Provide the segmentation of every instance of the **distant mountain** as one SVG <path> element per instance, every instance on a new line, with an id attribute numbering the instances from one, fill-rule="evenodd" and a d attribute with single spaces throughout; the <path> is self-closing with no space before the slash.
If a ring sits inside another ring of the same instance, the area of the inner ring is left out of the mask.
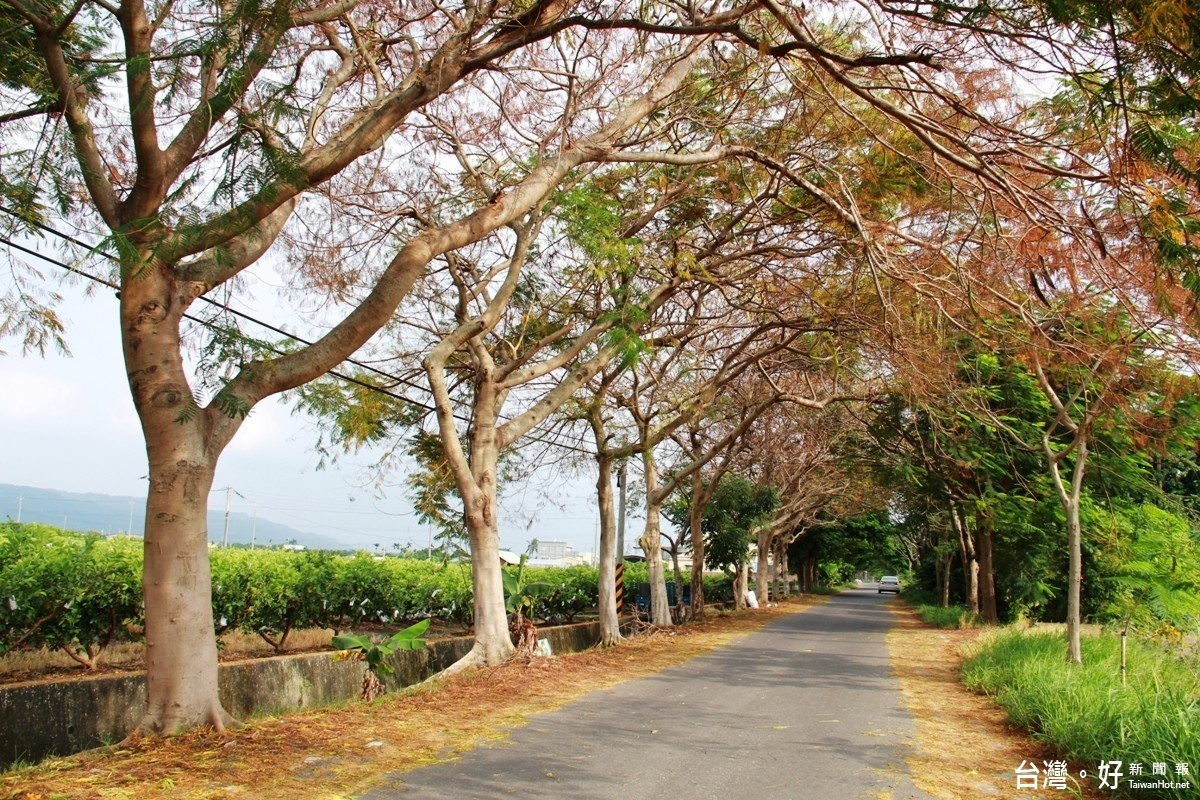
<path id="1" fill-rule="evenodd" d="M 139 536 L 144 533 L 145 497 L 124 497 L 90 493 L 77 493 L 0 483 L 0 519 L 18 519 L 23 522 L 38 522 L 78 531 L 93 531 L 106 534 L 130 532 Z M 245 513 L 231 512 L 229 526 L 229 543 L 249 544 L 253 538 L 258 545 L 298 544 L 310 549 L 342 550 L 347 546 L 331 538 L 300 530 L 260 517 L 255 519 Z M 210 510 L 208 516 L 209 541 L 221 542 L 225 523 L 223 510 Z"/>

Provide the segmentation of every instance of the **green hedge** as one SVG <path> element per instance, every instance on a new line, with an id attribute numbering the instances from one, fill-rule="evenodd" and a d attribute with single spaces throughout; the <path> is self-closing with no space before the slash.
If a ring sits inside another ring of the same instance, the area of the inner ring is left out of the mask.
<path id="1" fill-rule="evenodd" d="M 62 649 L 88 667 L 95 665 L 105 647 L 112 642 L 132 638 L 142 621 L 141 589 L 141 542 L 93 535 L 70 535 L 45 525 L 0 523 L 0 654 L 16 647 Z"/>
<path id="2" fill-rule="evenodd" d="M 279 650 L 285 649 L 290 631 L 306 628 L 329 628 L 340 631 L 366 627 L 400 627 L 429 616 L 455 623 L 469 623 L 473 617 L 471 569 L 465 564 L 395 558 L 362 553 L 348 556 L 316 551 L 252 550 L 229 548 L 211 550 L 213 616 L 218 634 L 236 630 L 261 636 Z M 0 523 L 0 653 L 16 647 L 63 649 L 84 662 L 93 661 L 108 643 L 137 636 L 144 622 L 141 601 L 142 540 L 74 534 L 47 525 Z M 552 587 L 535 602 L 532 617 L 549 622 L 573 622 L 581 612 L 596 606 L 598 576 L 595 568 L 585 565 L 566 567 L 526 567 L 529 580 Z M 705 575 L 705 596 L 710 603 L 729 599 L 733 593 L 727 576 Z M 646 579 L 645 563 L 629 562 L 626 567 L 627 597 Z"/>

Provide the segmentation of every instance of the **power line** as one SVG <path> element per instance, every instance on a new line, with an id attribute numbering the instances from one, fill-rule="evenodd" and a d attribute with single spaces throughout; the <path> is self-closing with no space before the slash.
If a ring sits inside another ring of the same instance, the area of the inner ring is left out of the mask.
<path id="1" fill-rule="evenodd" d="M 214 307 L 306 346 L 312 346 L 313 342 L 272 324 L 205 296 L 199 296 L 200 300 Z M 0 203 L 0 210 L 30 225 L 117 263 L 119 259 L 113 254 L 96 246 L 92 246 L 71 235 L 39 222 L 27 219 Z M 88 273 L 71 265 L 15 243 L 6 237 L 0 237 L 0 241 L 24 252 L 52 263 L 68 271 L 108 287 L 119 292 L 120 288 L 118 284 Z M 430 391 L 413 382 L 390 374 L 370 365 L 347 357 L 346 362 L 400 384 L 426 392 Z M 217 327 L 213 323 L 185 314 L 186 318 L 212 328 Z M 433 412 L 433 407 L 401 397 L 414 406 Z M 369 385 L 358 381 L 352 381 L 364 386 Z M 282 355 L 277 349 L 273 351 Z"/>
<path id="2" fill-rule="evenodd" d="M 8 236 L 0 236 L 0 242 L 70 272 L 119 292 L 121 286 L 111 281 L 91 274 L 65 262 L 14 242 Z M 111 253 L 43 223 L 28 219 L 1 203 L 0 210 L 31 226 L 118 263 L 118 258 Z M 200 300 L 225 312 L 250 322 L 305 346 L 313 346 L 313 342 L 253 316 L 207 297 L 199 296 Z M 327 374 L 346 382 L 368 389 L 428 412 L 436 412 L 435 407 L 335 370 L 329 370 Z M 345 358 L 345 362 L 400 385 L 430 394 L 429 389 L 405 378 L 391 374 L 353 358 Z M 593 451 L 580 446 L 567 444 L 527 433 L 525 438 L 545 445 L 591 456 Z M 214 330 L 220 328 L 215 322 L 185 313 L 184 318 Z M 277 355 L 287 355 L 284 351 L 266 343 L 267 348 Z M 472 419 L 455 414 L 454 418 L 465 424 L 471 424 Z"/>
<path id="3" fill-rule="evenodd" d="M 119 286 L 115 283 L 83 271 L 71 265 L 21 245 L 4 236 L 0 236 L 0 242 L 10 247 L 33 256 L 85 278 L 119 291 Z M 389 390 L 331 369 L 328 374 L 347 382 L 381 393 L 395 399 L 428 411 L 435 411 L 433 407 Z M 185 313 L 183 317 L 206 327 L 217 329 L 217 325 L 209 320 Z M 279 355 L 285 355 L 286 352 L 267 344 L 269 350 Z M 286 336 L 291 335 L 265 323 L 259 323 Z M 226 309 L 251 321 L 258 322 L 253 317 Z M 292 335 L 296 340 L 306 344 L 312 344 Z M 348 359 L 348 363 L 361 366 L 358 362 Z M 216 302 L 201 297 L 210 303 Z M 387 377 L 402 382 L 392 376 Z"/>

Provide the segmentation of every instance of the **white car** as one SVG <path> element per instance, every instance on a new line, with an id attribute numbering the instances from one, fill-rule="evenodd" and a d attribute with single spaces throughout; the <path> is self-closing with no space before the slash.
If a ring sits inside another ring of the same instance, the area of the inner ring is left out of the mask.
<path id="1" fill-rule="evenodd" d="M 883 576 L 878 583 L 878 593 L 890 592 L 899 594 L 900 590 L 900 583 L 898 577 L 894 576 Z"/>

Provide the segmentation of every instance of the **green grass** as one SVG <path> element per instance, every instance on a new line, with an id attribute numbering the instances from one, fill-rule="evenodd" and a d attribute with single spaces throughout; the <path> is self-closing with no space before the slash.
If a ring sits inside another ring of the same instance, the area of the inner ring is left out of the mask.
<path id="1" fill-rule="evenodd" d="M 1116 797 L 1195 798 L 1200 770 L 1200 665 L 1195 658 L 1184 659 L 1130 639 L 1128 651 L 1128 686 L 1120 685 L 1120 637 L 1110 635 L 1083 638 L 1083 666 L 1067 664 L 1065 635 L 1055 633 L 1029 633 L 1008 629 L 986 640 L 979 651 L 963 664 L 963 679 L 968 687 L 992 696 L 1007 713 L 1011 722 L 1031 730 L 1036 738 L 1095 777 L 1100 762 L 1122 761 L 1124 773 Z M 1164 777 L 1150 775 L 1153 763 L 1168 764 L 1167 781 L 1189 781 L 1189 789 L 1129 789 L 1128 784 L 1130 763 L 1143 764 L 1142 781 Z M 1180 762 L 1188 765 L 1190 775 L 1176 777 L 1175 768 Z"/>
<path id="2" fill-rule="evenodd" d="M 925 623 L 941 628 L 962 628 L 973 627 L 978 624 L 978 617 L 967 610 L 966 606 L 956 605 L 945 607 L 937 605 L 919 604 L 914 607 L 915 612 Z"/>

